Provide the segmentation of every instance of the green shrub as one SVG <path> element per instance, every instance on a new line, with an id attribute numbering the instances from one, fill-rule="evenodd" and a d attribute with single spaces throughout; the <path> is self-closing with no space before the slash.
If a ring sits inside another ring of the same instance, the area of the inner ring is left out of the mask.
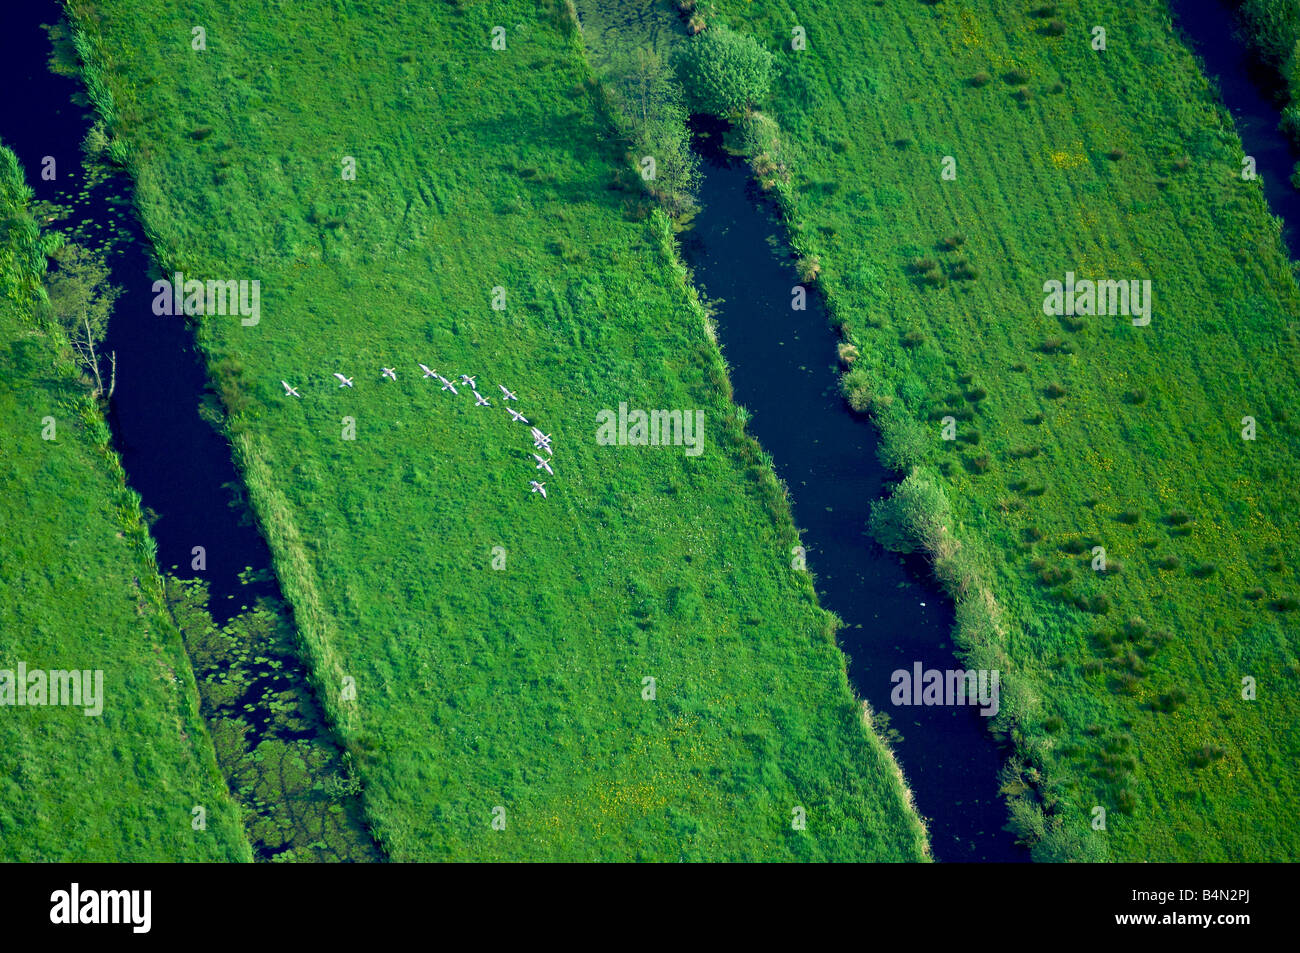
<path id="1" fill-rule="evenodd" d="M 774 74 L 772 55 L 753 38 L 717 23 L 686 42 L 677 56 L 676 63 L 678 74 L 693 110 L 722 117 L 732 115 L 755 105 L 767 96 Z"/>
<path id="2" fill-rule="evenodd" d="M 1086 611 L 1099 615 L 1109 613 L 1111 606 L 1111 599 L 1104 593 L 1100 593 L 1081 601 L 1080 607 Z"/>
<path id="3" fill-rule="evenodd" d="M 872 405 L 871 380 L 865 368 L 857 367 L 845 374 L 841 379 L 840 384 L 841 392 L 851 408 L 858 413 L 866 413 Z"/>
<path id="4" fill-rule="evenodd" d="M 869 527 L 872 536 L 888 549 L 903 553 L 935 550 L 950 516 L 950 505 L 942 489 L 917 467 L 886 499 L 872 503 Z"/>
<path id="5" fill-rule="evenodd" d="M 1058 567 L 1052 566 L 1044 569 L 1040 574 L 1040 579 L 1045 586 L 1052 587 L 1066 583 L 1073 579 L 1075 574 L 1073 569 L 1067 566 L 1063 567 Z"/>
<path id="6" fill-rule="evenodd" d="M 959 261 L 954 265 L 952 275 L 954 279 L 966 281 L 977 279 L 979 274 L 977 269 L 968 261 L 963 259 Z"/>
<path id="7" fill-rule="evenodd" d="M 1194 768 L 1205 768 L 1215 761 L 1220 760 L 1226 756 L 1226 751 L 1222 746 L 1206 744 L 1192 754 L 1191 761 Z"/>
<path id="8" fill-rule="evenodd" d="M 1188 699 L 1188 694 L 1183 688 L 1175 688 L 1170 691 L 1159 696 L 1152 705 L 1159 711 L 1170 713 L 1185 704 Z"/>

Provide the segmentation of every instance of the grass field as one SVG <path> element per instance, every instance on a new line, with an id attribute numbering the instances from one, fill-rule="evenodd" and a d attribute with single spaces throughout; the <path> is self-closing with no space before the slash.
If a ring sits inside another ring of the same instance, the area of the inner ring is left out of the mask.
<path id="1" fill-rule="evenodd" d="M 1067 856 L 1140 860 L 1283 860 L 1297 855 L 1298 656 L 1295 494 L 1297 475 L 1297 286 L 1258 184 L 1240 179 L 1242 151 L 1232 125 L 1157 2 L 811 2 L 723 0 L 703 12 L 761 39 L 783 62 L 770 113 L 781 130 L 755 165 L 786 207 L 793 244 L 810 264 L 857 359 L 844 381 L 851 401 L 878 414 L 888 443 L 945 493 L 952 511 L 939 569 L 959 598 L 959 633 L 973 663 L 1009 672 L 1000 727 L 1015 745 L 1005 781 L 1013 818 L 1040 858 Z M 1047 316 L 1043 283 L 1073 271 L 1082 279 L 1150 279 L 1154 306 L 1146 327 L 1121 316 Z M 806 29 L 807 50 L 790 50 L 795 25 Z M 1106 547 L 1107 570 L 1094 572 L 1094 546 Z M 955 418 L 957 440 L 942 440 L 943 417 Z M 1093 50 L 1093 25 L 1106 30 L 1106 50 Z M 1096 806 L 1107 809 L 1105 832 L 1093 828 Z"/>
<path id="2" fill-rule="evenodd" d="M 261 280 L 262 320 L 205 317 L 200 335 L 229 414 L 229 431 L 326 706 L 357 764 L 370 824 L 391 858 L 921 859 L 926 838 L 890 754 L 863 725 L 827 615 L 789 556 L 797 540 L 779 484 L 733 411 L 723 365 L 672 250 L 668 222 L 652 210 L 597 115 L 583 57 L 562 15 L 529 4 L 307 4 L 273 11 L 207 0 L 182 13 L 157 0 L 72 3 L 93 42 L 90 85 L 137 185 L 137 204 L 163 266 L 194 276 Z M 598 446 L 596 413 L 620 406 L 704 411 L 705 445 L 699 457 L 675 447 Z M 518 392 L 518 408 L 555 440 L 547 500 L 528 492 L 535 471 L 526 427 L 509 422 L 496 384 Z M 451 377 L 477 373 L 488 409 L 419 378 L 418 360 Z M 193 25 L 206 26 L 206 51 L 191 49 Z M 302 400 L 285 399 L 281 378 L 300 388 Z M 505 50 L 490 45 L 495 25 L 504 26 Z M 355 378 L 354 389 L 339 389 L 333 371 Z M 356 179 L 344 178 L 344 156 L 355 158 Z M 380 366 L 396 367 L 398 381 L 381 381 Z"/>
<path id="3" fill-rule="evenodd" d="M 49 334 L 38 321 L 44 262 L 27 204 L 31 197 L 12 152 L 0 148 L 0 347 L 5 372 L 0 382 L 0 592 L 0 670 L 102 670 L 102 714 L 88 717 L 81 707 L 0 707 L 0 745 L 6 767 L 0 782 L 0 857 L 8 861 L 158 861 L 247 860 L 250 855 L 241 822 L 214 761 L 212 744 L 197 710 L 195 683 L 177 633 L 165 609 L 150 540 L 97 408 L 91 403 L 59 333 Z M 196 830 L 195 806 L 204 808 L 205 829 Z"/>

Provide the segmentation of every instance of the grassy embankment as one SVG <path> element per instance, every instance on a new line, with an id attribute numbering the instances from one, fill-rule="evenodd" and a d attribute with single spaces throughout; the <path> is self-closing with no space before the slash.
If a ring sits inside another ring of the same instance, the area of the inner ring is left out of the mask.
<path id="1" fill-rule="evenodd" d="M 926 841 L 889 753 L 862 724 L 828 617 L 788 555 L 797 541 L 779 483 L 731 407 L 724 367 L 672 250 L 668 229 L 597 118 L 586 66 L 564 19 L 527 4 L 308 4 L 268 15 L 209 1 L 182 15 L 161 2 L 76 3 L 117 110 L 109 129 L 137 184 L 137 203 L 162 264 L 194 276 L 262 280 L 262 323 L 249 329 L 233 318 L 204 318 L 201 332 L 245 476 L 329 713 L 355 757 L 371 825 L 393 858 L 921 858 Z M 689 458 L 680 447 L 597 446 L 596 413 L 625 401 L 635 408 L 704 409 L 705 452 Z M 519 393 L 518 408 L 555 437 L 555 471 L 546 501 L 527 492 L 534 470 L 526 428 L 511 423 L 497 399 L 499 382 Z M 490 409 L 418 379 L 417 359 L 448 375 L 477 374 Z M 193 25 L 205 25 L 207 51 L 191 49 Z M 492 50 L 491 28 L 505 26 L 506 50 Z M 355 376 L 355 389 L 340 391 L 330 374 Z M 284 398 L 281 377 L 300 387 L 302 400 Z M 807 810 L 807 830 L 792 829 L 793 808 Z M 342 177 L 343 156 L 356 158 L 356 180 Z M 505 311 L 490 307 L 495 286 L 505 290 Z M 380 381 L 380 365 L 397 367 L 398 381 Z M 344 439 L 345 416 L 355 420 L 356 440 Z"/>
<path id="2" fill-rule="evenodd" d="M 1032 4 L 979 0 L 957 3 L 744 3 L 722 0 L 714 13 L 779 52 L 783 70 L 769 117 L 749 120 L 755 168 L 785 207 L 794 246 L 828 298 L 845 339 L 846 395 L 881 424 L 887 459 L 919 470 L 911 483 L 918 532 L 959 605 L 958 638 L 971 665 L 1008 672 L 999 727 L 1015 745 L 1005 786 L 1014 822 L 1040 858 L 1263 860 L 1296 856 L 1299 661 L 1294 490 L 1297 480 L 1297 286 L 1258 183 L 1240 180 L 1242 150 L 1230 120 L 1156 2 Z M 1071 271 L 1086 279 L 1151 279 L 1154 304 L 1150 325 L 1134 326 L 1128 317 L 1047 316 L 1043 283 Z M 790 50 L 794 26 L 807 30 L 807 50 Z M 956 441 L 942 440 L 942 417 L 956 418 Z M 1095 24 L 1106 26 L 1106 50 L 1091 48 Z M 1106 571 L 1094 571 L 1094 546 L 1106 547 Z M 1096 806 L 1107 809 L 1105 832 L 1093 828 Z M 956 179 L 942 178 L 945 155 L 955 158 Z"/>
<path id="3" fill-rule="evenodd" d="M 0 857 L 13 861 L 155 861 L 248 860 L 250 855 L 239 816 L 214 761 L 212 745 L 198 712 L 193 675 L 167 611 L 137 496 L 127 489 L 103 419 L 72 363 L 66 339 L 43 319 L 45 259 L 39 231 L 27 208 L 32 197 L 12 152 L 0 148 L 0 361 L 0 486 L 0 669 L 12 672 L 22 661 L 31 670 L 103 670 L 102 714 L 92 717 L 73 707 L 0 707 L 0 746 L 6 766 L 0 781 Z M 194 830 L 194 806 L 204 807 L 206 830 Z"/>

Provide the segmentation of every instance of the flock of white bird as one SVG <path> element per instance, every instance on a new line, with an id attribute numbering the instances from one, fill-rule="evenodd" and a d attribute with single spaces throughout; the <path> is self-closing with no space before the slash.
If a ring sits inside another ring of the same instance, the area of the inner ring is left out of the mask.
<path id="1" fill-rule="evenodd" d="M 532 455 L 536 461 L 536 468 L 552 476 L 551 459 L 552 455 L 551 436 L 532 426 L 525 416 L 509 406 L 508 402 L 519 400 L 506 386 L 498 384 L 502 394 L 502 402 L 513 421 L 529 425 L 534 442 L 534 448 L 545 452 L 547 456 L 543 457 L 534 451 Z M 417 362 L 417 366 L 423 371 L 423 379 L 434 378 L 442 384 L 441 390 L 455 395 L 459 393 L 454 383 L 424 364 Z M 459 379 L 462 386 L 470 388 L 475 398 L 475 406 L 491 406 L 491 400 L 478 392 L 476 388 L 476 376 L 461 375 Z M 539 494 L 546 499 L 545 482 L 529 480 L 530 492 Z M 353 387 L 353 379 L 335 371 L 332 376 L 339 381 L 339 387 Z M 280 380 L 286 395 L 301 399 L 301 393 L 286 381 Z M 381 379 L 397 380 L 396 368 L 381 367 Z"/>

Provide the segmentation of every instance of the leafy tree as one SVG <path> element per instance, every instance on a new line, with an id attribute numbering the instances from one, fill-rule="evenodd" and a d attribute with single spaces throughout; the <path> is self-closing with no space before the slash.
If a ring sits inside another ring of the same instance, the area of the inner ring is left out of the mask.
<path id="1" fill-rule="evenodd" d="M 110 398 L 115 388 L 116 367 L 115 352 L 110 355 L 110 384 L 105 391 L 101 359 L 96 349 L 103 341 L 114 304 L 121 292 L 119 288 L 108 283 L 109 269 L 101 256 L 79 245 L 67 244 L 55 256 L 57 269 L 49 275 L 47 286 L 48 297 L 55 317 L 66 333 L 74 349 L 79 364 L 93 375 L 95 382 L 94 397 Z"/>
<path id="2" fill-rule="evenodd" d="M 681 90 L 661 55 L 656 50 L 639 49 L 613 60 L 604 83 L 610 103 L 649 191 L 677 215 L 692 209 L 699 177 L 698 158 L 691 148 L 688 118 Z M 648 173 L 647 157 L 653 160 L 653 176 Z"/>
<path id="3" fill-rule="evenodd" d="M 767 95 L 774 75 L 773 57 L 753 38 L 719 24 L 710 27 L 687 42 L 679 54 L 675 65 L 693 110 L 724 117 L 754 106 Z"/>

